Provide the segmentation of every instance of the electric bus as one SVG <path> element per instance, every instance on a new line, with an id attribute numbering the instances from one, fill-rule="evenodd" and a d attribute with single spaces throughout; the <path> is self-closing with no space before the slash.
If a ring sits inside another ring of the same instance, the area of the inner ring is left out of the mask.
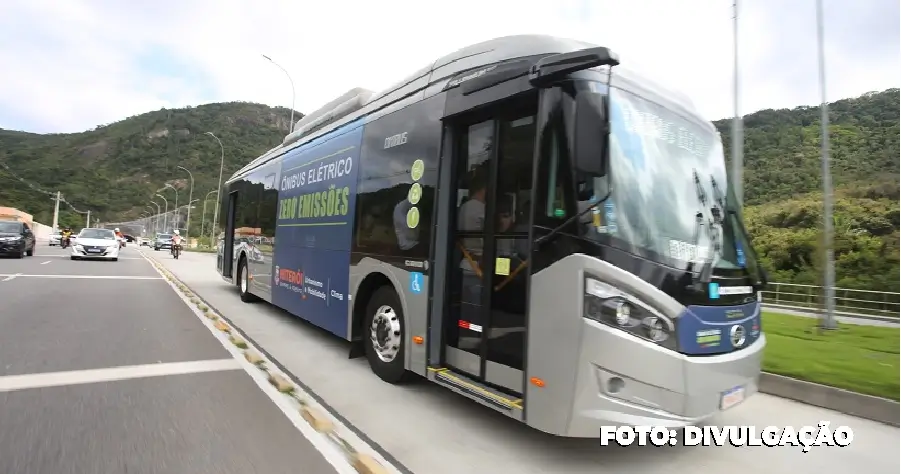
<path id="1" fill-rule="evenodd" d="M 712 122 L 702 118 L 689 99 L 624 68 L 610 49 L 573 40 L 537 35 L 502 37 L 463 48 L 426 66 L 380 94 L 356 88 L 299 120 L 281 144 L 246 165 L 223 184 L 217 265 L 223 279 L 237 286 L 243 302 L 263 300 L 352 342 L 351 357 L 366 356 L 373 372 L 387 383 L 398 383 L 418 375 L 545 432 L 565 437 L 597 437 L 601 425 L 660 425 L 674 427 L 695 424 L 736 405 L 756 392 L 764 347 L 759 296 L 767 281 L 743 224 L 742 211 L 727 177 L 722 141 Z"/>

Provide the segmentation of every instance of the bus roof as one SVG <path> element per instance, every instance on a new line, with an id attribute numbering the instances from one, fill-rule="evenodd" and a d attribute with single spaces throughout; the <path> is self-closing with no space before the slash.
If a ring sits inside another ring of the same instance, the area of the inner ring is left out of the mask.
<path id="1" fill-rule="evenodd" d="M 379 93 L 374 93 L 363 88 L 354 88 L 297 121 L 293 132 L 287 135 L 283 142 L 241 168 L 229 178 L 228 183 L 287 151 L 303 145 L 331 132 L 336 131 L 360 118 L 376 114 L 381 115 L 441 92 L 445 83 L 461 72 L 507 60 L 544 54 L 553 54 L 570 52 L 597 46 L 583 41 L 544 35 L 514 35 L 501 37 L 470 45 L 443 56 Z M 691 113 L 696 114 L 694 106 L 687 96 L 664 87 L 639 74 L 620 65 L 616 67 L 615 79 L 621 77 L 630 85 L 659 96 Z"/>

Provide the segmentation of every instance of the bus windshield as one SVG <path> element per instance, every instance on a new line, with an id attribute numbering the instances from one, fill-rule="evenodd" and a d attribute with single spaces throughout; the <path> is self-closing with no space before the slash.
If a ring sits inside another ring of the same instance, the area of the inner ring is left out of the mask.
<path id="1" fill-rule="evenodd" d="M 685 117 L 656 103 L 614 86 L 609 88 L 611 196 L 600 207 L 589 237 L 636 254 L 643 254 L 673 267 L 687 269 L 692 265 L 709 261 L 718 269 L 756 268 L 755 262 L 747 262 L 753 257 L 734 197 L 727 178 L 722 143 L 715 129 L 694 118 Z M 596 180 L 594 196 L 607 195 L 597 188 L 601 180 Z"/>

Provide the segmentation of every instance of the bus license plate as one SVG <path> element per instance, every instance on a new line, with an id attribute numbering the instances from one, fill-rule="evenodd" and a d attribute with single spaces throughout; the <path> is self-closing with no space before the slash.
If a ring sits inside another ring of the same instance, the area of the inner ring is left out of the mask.
<path id="1" fill-rule="evenodd" d="M 721 397 L 721 410 L 726 410 L 740 403 L 744 400 L 744 386 L 740 386 L 729 390 L 723 393 Z"/>

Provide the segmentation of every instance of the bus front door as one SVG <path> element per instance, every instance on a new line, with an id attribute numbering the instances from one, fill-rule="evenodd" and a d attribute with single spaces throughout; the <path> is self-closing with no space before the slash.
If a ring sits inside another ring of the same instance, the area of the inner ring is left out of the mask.
<path id="1" fill-rule="evenodd" d="M 449 293 L 445 332 L 444 365 L 490 387 L 512 394 L 523 394 L 527 306 L 530 198 L 532 186 L 532 168 L 535 145 L 537 101 L 532 96 L 506 102 L 492 112 L 454 126 L 456 174 L 456 214 L 449 243 Z"/>
<path id="2" fill-rule="evenodd" d="M 220 271 L 223 276 L 233 278 L 234 253 L 235 239 L 235 223 L 238 200 L 238 192 L 233 192 L 228 194 L 226 208 L 224 212 L 218 208 L 216 212 L 220 212 L 224 225 L 222 247 L 220 256 L 221 262 Z M 214 229 L 214 234 L 218 240 L 219 233 L 219 229 Z M 218 242 L 215 240 L 210 244 L 218 247 Z"/>

